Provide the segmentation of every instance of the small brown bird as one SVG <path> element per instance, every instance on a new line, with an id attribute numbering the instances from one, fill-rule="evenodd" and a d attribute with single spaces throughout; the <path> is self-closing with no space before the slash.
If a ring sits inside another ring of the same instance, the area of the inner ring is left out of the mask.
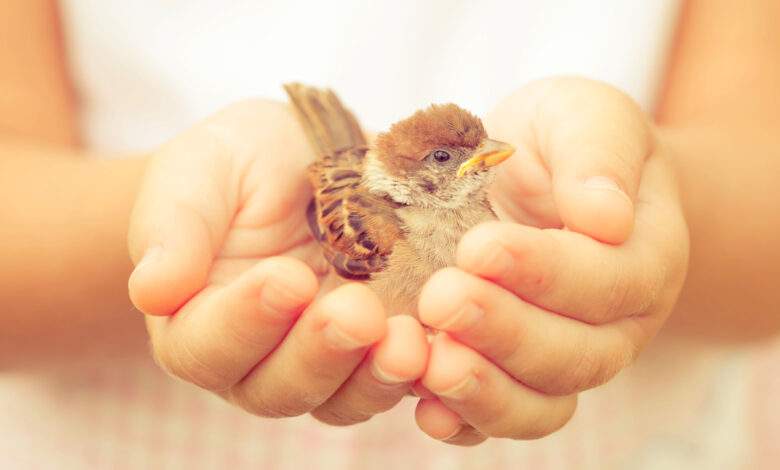
<path id="1" fill-rule="evenodd" d="M 488 138 L 479 118 L 453 104 L 433 105 L 391 126 L 389 131 L 378 135 L 373 145 L 369 145 L 357 121 L 332 91 L 288 83 L 285 88 L 306 132 L 319 154 L 319 159 L 309 167 L 309 177 L 314 189 L 314 197 L 308 208 L 307 215 L 312 234 L 321 243 L 326 258 L 341 277 L 354 280 L 365 280 L 384 302 L 389 314 L 416 313 L 416 301 L 422 285 L 436 270 L 454 264 L 456 246 L 462 235 L 473 226 L 496 217 L 487 198 L 486 190 L 491 180 L 491 168 L 511 156 L 514 150 L 511 145 Z"/>

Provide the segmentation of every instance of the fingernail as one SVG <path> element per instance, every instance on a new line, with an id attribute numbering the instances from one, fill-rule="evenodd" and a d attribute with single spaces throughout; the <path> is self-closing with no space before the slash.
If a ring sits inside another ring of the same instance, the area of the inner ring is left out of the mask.
<path id="1" fill-rule="evenodd" d="M 436 393 L 437 395 L 456 400 L 463 400 L 472 396 L 478 392 L 480 387 L 479 382 L 473 374 L 469 374 L 466 378 L 456 385 L 444 391 Z"/>
<path id="2" fill-rule="evenodd" d="M 382 383 L 389 385 L 395 385 L 407 382 L 410 380 L 387 372 L 380 367 L 376 362 L 372 362 L 370 370 L 375 379 Z"/>
<path id="3" fill-rule="evenodd" d="M 146 266 L 153 264 L 158 261 L 161 257 L 163 251 L 162 246 L 156 245 L 149 248 L 145 253 L 139 262 L 135 265 L 135 270 L 139 270 Z"/>
<path id="4" fill-rule="evenodd" d="M 439 329 L 449 331 L 461 331 L 472 327 L 484 317 L 484 311 L 471 302 L 467 302 L 454 314 L 447 318 L 437 326 Z"/>
<path id="5" fill-rule="evenodd" d="M 606 190 L 613 191 L 619 194 L 630 201 L 630 199 L 628 196 L 613 179 L 607 177 L 601 176 L 595 176 L 587 179 L 583 184 L 586 189 L 593 190 Z"/>
<path id="6" fill-rule="evenodd" d="M 443 441 L 448 441 L 456 436 L 461 432 L 462 426 L 463 425 L 458 425 L 460 426 L 457 426 L 454 432 L 449 435 L 440 439 Z"/>
<path id="7" fill-rule="evenodd" d="M 331 321 L 324 327 L 323 334 L 326 341 L 334 348 L 348 351 L 360 348 L 366 346 L 363 341 L 357 339 L 347 333 L 332 321 Z"/>

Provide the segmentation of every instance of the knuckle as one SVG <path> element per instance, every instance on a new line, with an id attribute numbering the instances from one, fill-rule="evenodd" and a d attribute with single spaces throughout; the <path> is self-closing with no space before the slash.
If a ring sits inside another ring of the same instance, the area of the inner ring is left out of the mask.
<path id="1" fill-rule="evenodd" d="M 259 327 L 249 328 L 244 320 L 245 317 L 226 317 L 223 327 L 224 342 L 221 349 L 223 354 L 230 355 L 230 351 L 240 350 L 263 351 L 268 349 L 269 345 L 268 330 L 280 329 L 285 327 L 292 321 L 283 315 L 270 313 L 266 303 L 255 301 L 252 307 L 252 316 L 258 323 Z"/>
<path id="2" fill-rule="evenodd" d="M 312 411 L 311 414 L 317 420 L 329 425 L 338 426 L 347 426 L 357 424 L 368 420 L 373 416 L 370 414 L 366 414 L 340 407 L 332 406 L 323 406 Z"/>
<path id="3" fill-rule="evenodd" d="M 598 149 L 604 160 L 605 169 L 612 178 L 616 179 L 621 188 L 625 191 L 629 183 L 636 184 L 631 178 L 636 178 L 642 163 L 647 154 L 646 146 L 643 139 L 637 140 L 635 131 L 614 136 L 610 141 L 610 146 Z"/>
<path id="4" fill-rule="evenodd" d="M 160 348 L 155 345 L 150 346 L 151 352 L 151 356 L 156 365 L 162 369 L 165 372 L 170 375 L 178 377 L 172 370 L 169 364 L 170 363 L 169 356 Z"/>
<path id="5" fill-rule="evenodd" d="M 655 304 L 659 293 L 662 289 L 664 280 L 667 276 L 664 266 L 655 260 L 647 262 L 635 263 L 629 268 L 614 270 L 601 314 L 594 319 L 597 324 L 603 324 L 617 319 L 641 315 Z M 641 254 L 636 258 L 653 260 L 653 256 L 645 256 Z"/>
<path id="6" fill-rule="evenodd" d="M 273 418 L 286 418 L 300 416 L 316 408 L 322 401 L 297 390 L 287 390 L 272 395 L 263 389 L 259 389 L 249 386 L 231 388 L 230 395 L 230 401 L 251 414 L 262 417 Z"/>
<path id="7" fill-rule="evenodd" d="M 474 416 L 469 416 L 469 423 L 482 434 L 493 437 L 527 440 L 541 438 L 558 430 L 570 420 L 576 407 L 576 395 L 571 395 L 556 397 L 541 397 L 530 402 L 524 400 L 518 401 L 517 397 L 513 398 L 511 393 L 502 393 L 489 403 L 485 403 L 478 407 L 476 403 L 468 404 L 475 410 L 479 408 L 479 412 Z"/>
<path id="8" fill-rule="evenodd" d="M 220 391 L 225 390 L 232 385 L 230 378 L 223 372 L 217 370 L 205 360 L 201 358 L 194 348 L 184 340 L 180 340 L 170 346 L 165 354 L 158 359 L 158 363 L 164 364 L 163 368 L 171 374 L 205 389 L 212 391 Z"/>
<path id="9" fill-rule="evenodd" d="M 561 241 L 553 235 L 550 230 L 541 230 L 541 236 L 538 241 L 538 246 L 545 247 L 541 250 L 550 255 L 546 256 L 545 263 L 533 263 L 540 266 L 536 269 L 529 270 L 529 278 L 527 281 L 528 285 L 533 288 L 532 294 L 536 297 L 541 297 L 549 295 L 558 281 L 559 273 L 565 269 L 563 261 L 565 257 L 560 255 L 565 251 L 560 245 Z"/>
<path id="10" fill-rule="evenodd" d="M 287 139 L 299 137 L 299 131 L 295 116 L 291 108 L 285 103 L 264 99 L 246 99 L 229 104 L 197 126 L 192 131 L 198 133 L 204 144 L 209 144 L 220 155 L 237 155 L 247 153 L 249 149 L 246 144 L 246 134 L 251 131 L 255 135 L 269 143 L 283 142 Z M 272 122 L 276 124 L 259 130 L 249 125 L 259 120 Z"/>
<path id="11" fill-rule="evenodd" d="M 342 383 L 345 379 L 344 371 L 337 367 L 329 367 L 315 351 L 305 354 L 300 354 L 297 359 L 297 366 L 310 383 L 323 384 L 333 384 Z M 295 349 L 301 351 L 306 351 L 312 347 L 306 344 L 303 337 L 296 335 L 290 335 L 286 341 L 291 342 L 291 349 L 293 344 Z"/>
<path id="12" fill-rule="evenodd" d="M 243 349 L 256 350 L 261 350 L 265 348 L 266 344 L 262 338 L 258 337 L 257 330 L 249 330 L 245 327 L 243 328 L 233 322 L 227 322 L 225 325 L 225 333 L 229 340 L 229 344 L 234 347 L 237 345 Z M 276 323 L 283 324 L 285 319 L 278 318 L 272 315 L 264 315 L 263 320 L 264 326 L 276 326 Z M 258 315 L 265 313 L 262 309 L 258 308 L 257 311 Z"/>
<path id="13" fill-rule="evenodd" d="M 603 361 L 599 360 L 596 353 L 591 346 L 587 346 L 575 360 L 575 367 L 571 368 L 568 380 L 561 383 L 562 387 L 557 391 L 559 395 L 564 395 L 577 392 L 591 387 L 606 380 L 605 376 L 606 372 Z"/>
<path id="14" fill-rule="evenodd" d="M 441 441 L 445 443 L 465 447 L 470 446 L 474 446 L 483 442 L 489 437 L 487 436 L 468 424 L 463 424 L 461 430 L 454 436 Z"/>
<path id="15" fill-rule="evenodd" d="M 559 374 L 558 378 L 552 382 L 546 391 L 552 395 L 563 396 L 583 391 L 603 384 L 612 378 L 621 370 L 632 361 L 635 354 L 632 349 L 620 348 L 607 348 L 606 352 L 586 344 L 583 348 L 579 349 L 580 353 L 574 359 L 566 374 Z"/>
<path id="16" fill-rule="evenodd" d="M 558 271 L 561 265 L 559 258 L 558 262 L 551 266 L 537 270 L 530 275 L 528 277 L 525 281 L 527 288 L 531 291 L 533 296 L 537 298 L 543 297 L 549 295 L 556 284 L 556 281 L 558 277 Z"/>
<path id="17" fill-rule="evenodd" d="M 591 355 L 584 354 L 577 359 L 575 367 L 569 369 L 567 373 L 558 375 L 551 379 L 542 387 L 545 392 L 554 396 L 564 396 L 590 388 L 592 383 L 599 374 L 597 365 L 594 362 Z"/>
<path id="18" fill-rule="evenodd" d="M 528 440 L 540 439 L 549 435 L 559 430 L 570 421 L 574 414 L 577 404 L 576 394 L 558 399 L 556 403 L 552 405 L 553 409 L 545 409 L 543 413 L 542 410 L 521 429 L 517 429 L 515 433 L 505 436 L 510 438 Z"/>
<path id="19" fill-rule="evenodd" d="M 604 82 L 580 78 L 561 77 L 553 79 L 540 105 L 539 113 L 549 119 L 560 116 L 562 112 L 578 115 L 579 119 L 575 119 L 567 124 L 562 124 L 557 127 L 557 139 L 571 143 L 578 142 L 582 145 L 582 139 L 597 139 L 595 143 L 601 152 L 612 150 L 609 160 L 616 166 L 615 171 L 623 175 L 628 170 L 636 170 L 641 160 L 648 156 L 654 144 L 653 135 L 648 118 L 633 98 L 622 91 Z M 595 133 L 589 138 L 583 131 L 583 125 L 592 128 L 594 122 L 603 122 L 603 116 L 609 116 L 610 126 L 603 129 L 611 136 L 609 145 L 604 150 L 603 137 Z M 598 110 L 598 116 L 594 115 L 594 110 Z"/>
<path id="20" fill-rule="evenodd" d="M 583 386 L 582 384 L 583 380 L 578 373 L 570 373 L 566 374 L 556 374 L 552 376 L 545 374 L 537 379 L 533 384 L 542 392 L 551 396 L 563 396 L 580 391 Z"/>
<path id="21" fill-rule="evenodd" d="M 251 397 L 244 391 L 243 387 L 234 387 L 228 391 L 228 401 L 239 407 L 245 411 L 255 416 L 271 418 L 272 417 L 281 417 L 270 407 L 266 405 L 265 401 L 260 398 L 262 397 Z"/>
<path id="22" fill-rule="evenodd" d="M 520 294 L 526 300 L 540 299 L 549 296 L 559 280 L 560 273 L 566 269 L 565 262 L 566 257 L 560 256 L 565 252 L 556 230 L 544 229 L 528 229 L 523 227 L 505 226 L 498 226 L 501 231 L 484 238 L 492 243 L 482 242 L 489 250 L 484 255 L 480 252 L 473 256 L 485 265 L 495 264 L 495 250 L 494 246 L 500 247 L 504 251 L 499 251 L 501 257 L 509 257 L 512 261 L 510 270 L 502 275 L 509 289 Z"/>
<path id="23" fill-rule="evenodd" d="M 249 413 L 257 416 L 269 418 L 288 418 L 300 416 L 309 411 L 307 407 L 288 401 L 284 401 L 276 403 L 267 404 L 254 400 L 243 402 L 240 406 Z"/>
<path id="24" fill-rule="evenodd" d="M 572 390 L 572 392 L 586 390 L 604 384 L 613 377 L 625 366 L 625 360 L 622 354 L 612 353 L 600 358 L 595 358 L 595 354 L 591 354 L 590 367 L 585 369 L 579 381 L 577 388 Z"/>
<path id="25" fill-rule="evenodd" d="M 558 396 L 564 396 L 579 392 L 604 382 L 608 379 L 607 374 L 607 369 L 592 346 L 586 341 L 582 341 L 583 344 L 576 348 L 571 349 L 580 352 L 570 359 L 569 363 L 564 372 L 553 375 L 542 387 L 545 392 L 551 395 Z"/>
<path id="26" fill-rule="evenodd" d="M 498 402 L 491 405 L 489 413 L 480 413 L 480 417 L 472 417 L 469 422 L 474 428 L 484 435 L 494 437 L 510 437 L 517 433 L 517 428 L 522 427 L 522 424 L 510 418 L 515 414 L 508 397 L 504 396 Z"/>
<path id="27" fill-rule="evenodd" d="M 610 84 L 603 81 L 580 77 L 559 77 L 553 79 L 553 87 L 558 94 L 568 101 L 574 100 L 578 101 L 585 100 L 603 105 L 606 104 L 611 106 L 625 114 L 639 118 L 644 123 L 646 120 L 643 112 L 638 104 L 630 95 Z M 555 96 L 555 93 L 549 96 Z"/>
<path id="28" fill-rule="evenodd" d="M 624 338 L 624 346 L 620 354 L 616 354 L 615 359 L 616 368 L 615 375 L 624 368 L 629 366 L 637 359 L 641 352 L 644 344 L 652 335 L 643 330 L 642 332 L 643 338 L 636 342 L 628 338 Z M 643 329 L 639 325 L 638 328 Z"/>
<path id="29" fill-rule="evenodd" d="M 606 276 L 605 294 L 600 309 L 591 317 L 591 322 L 598 325 L 613 321 L 617 319 L 633 316 L 640 314 L 652 304 L 658 284 L 658 276 L 655 272 L 655 263 L 650 264 L 644 263 L 634 263 L 630 266 L 622 265 L 610 269 L 612 275 Z"/>
<path id="30" fill-rule="evenodd" d="M 407 384 L 402 384 L 398 386 L 374 387 L 369 387 L 362 391 L 361 404 L 357 410 L 359 413 L 373 415 L 387 411 L 397 404 L 411 387 Z"/>
<path id="31" fill-rule="evenodd" d="M 537 362 L 532 358 L 528 358 L 528 352 L 522 347 L 525 341 L 524 334 L 525 329 L 521 328 L 512 328 L 501 332 L 506 335 L 503 340 L 498 338 L 486 345 L 485 353 L 489 355 L 496 363 L 501 364 L 512 370 L 520 370 L 519 375 L 525 376 L 522 372 L 527 369 L 522 365 Z"/>
<path id="32" fill-rule="evenodd" d="M 629 295 L 629 291 L 632 282 L 623 270 L 616 270 L 613 275 L 606 294 L 603 306 L 600 313 L 594 316 L 593 321 L 596 324 L 603 324 L 625 315 L 628 305 Z"/>
<path id="33" fill-rule="evenodd" d="M 641 113 L 640 108 L 629 95 L 615 87 L 603 81 L 581 77 L 563 76 L 550 78 L 544 98 L 555 100 L 561 99 L 568 103 L 585 101 L 603 103 L 616 103 L 621 106 L 632 112 Z"/>

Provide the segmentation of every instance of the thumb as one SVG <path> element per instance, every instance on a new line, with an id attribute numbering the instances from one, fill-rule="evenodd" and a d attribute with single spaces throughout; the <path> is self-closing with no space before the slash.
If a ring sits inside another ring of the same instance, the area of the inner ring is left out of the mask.
<path id="1" fill-rule="evenodd" d="M 131 259 L 136 265 L 128 284 L 129 294 L 134 306 L 144 313 L 155 315 L 170 315 L 205 286 L 212 263 L 227 231 L 232 211 L 227 201 L 234 199 L 227 196 L 227 188 L 221 187 L 221 182 L 226 181 L 222 174 L 230 171 L 219 161 L 226 161 L 226 149 L 206 133 L 199 133 L 194 130 L 186 133 L 167 145 L 152 157 L 131 218 L 128 243 Z"/>
<path id="2" fill-rule="evenodd" d="M 634 222 L 634 199 L 640 168 L 626 168 L 599 152 L 609 150 L 604 144 L 601 148 L 580 152 L 575 161 L 566 161 L 552 160 L 551 165 L 553 198 L 564 226 L 574 231 L 585 234 L 603 242 L 617 244 L 625 242 L 632 233 Z"/>
<path id="3" fill-rule="evenodd" d="M 652 135 L 646 118 L 634 102 L 623 93 L 603 83 L 578 78 L 562 78 L 536 82 L 510 100 L 523 99 L 527 120 L 521 124 L 527 129 L 523 147 L 536 154 L 550 173 L 553 199 L 561 221 L 567 228 L 585 234 L 603 242 L 618 244 L 626 241 L 632 232 L 634 221 L 634 202 L 637 193 L 644 161 L 651 150 Z"/>

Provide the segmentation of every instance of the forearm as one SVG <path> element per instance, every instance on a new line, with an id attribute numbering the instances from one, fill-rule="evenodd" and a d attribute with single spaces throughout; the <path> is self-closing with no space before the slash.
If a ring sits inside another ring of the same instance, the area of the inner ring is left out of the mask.
<path id="1" fill-rule="evenodd" d="M 131 268 L 126 249 L 126 234 L 130 210 L 146 162 L 141 158 L 122 160 L 99 160 L 91 158 L 65 158 L 83 156 L 64 147 L 47 147 L 40 144 L 21 144 L 0 142 L 0 245 L 0 367 L 18 366 L 30 361 L 102 346 L 109 343 L 118 346 L 142 330 L 140 316 L 132 311 L 126 292 L 126 281 Z"/>
<path id="2" fill-rule="evenodd" d="M 682 197 L 691 237 L 691 250 L 688 276 L 676 309 L 669 321 L 669 330 L 690 335 L 729 340 L 741 340 L 773 335 L 780 332 L 780 285 L 780 245 L 777 240 L 780 229 L 780 186 L 776 183 L 780 171 L 780 145 L 777 140 L 780 129 L 773 133 L 765 126 L 755 126 L 748 129 L 699 127 L 667 127 L 662 129 L 661 137 L 671 147 L 679 177 Z"/>
<path id="3" fill-rule="evenodd" d="M 773 335 L 780 331 L 780 290 L 777 285 L 780 278 L 780 186 L 776 183 L 780 170 L 780 87 L 780 31 L 775 27 L 780 18 L 780 6 L 775 0 L 753 0 L 745 4 L 724 0 L 688 0 L 657 120 L 674 154 L 691 238 L 691 256 L 688 278 L 675 313 L 670 320 L 670 329 L 727 339 L 740 339 Z"/>

